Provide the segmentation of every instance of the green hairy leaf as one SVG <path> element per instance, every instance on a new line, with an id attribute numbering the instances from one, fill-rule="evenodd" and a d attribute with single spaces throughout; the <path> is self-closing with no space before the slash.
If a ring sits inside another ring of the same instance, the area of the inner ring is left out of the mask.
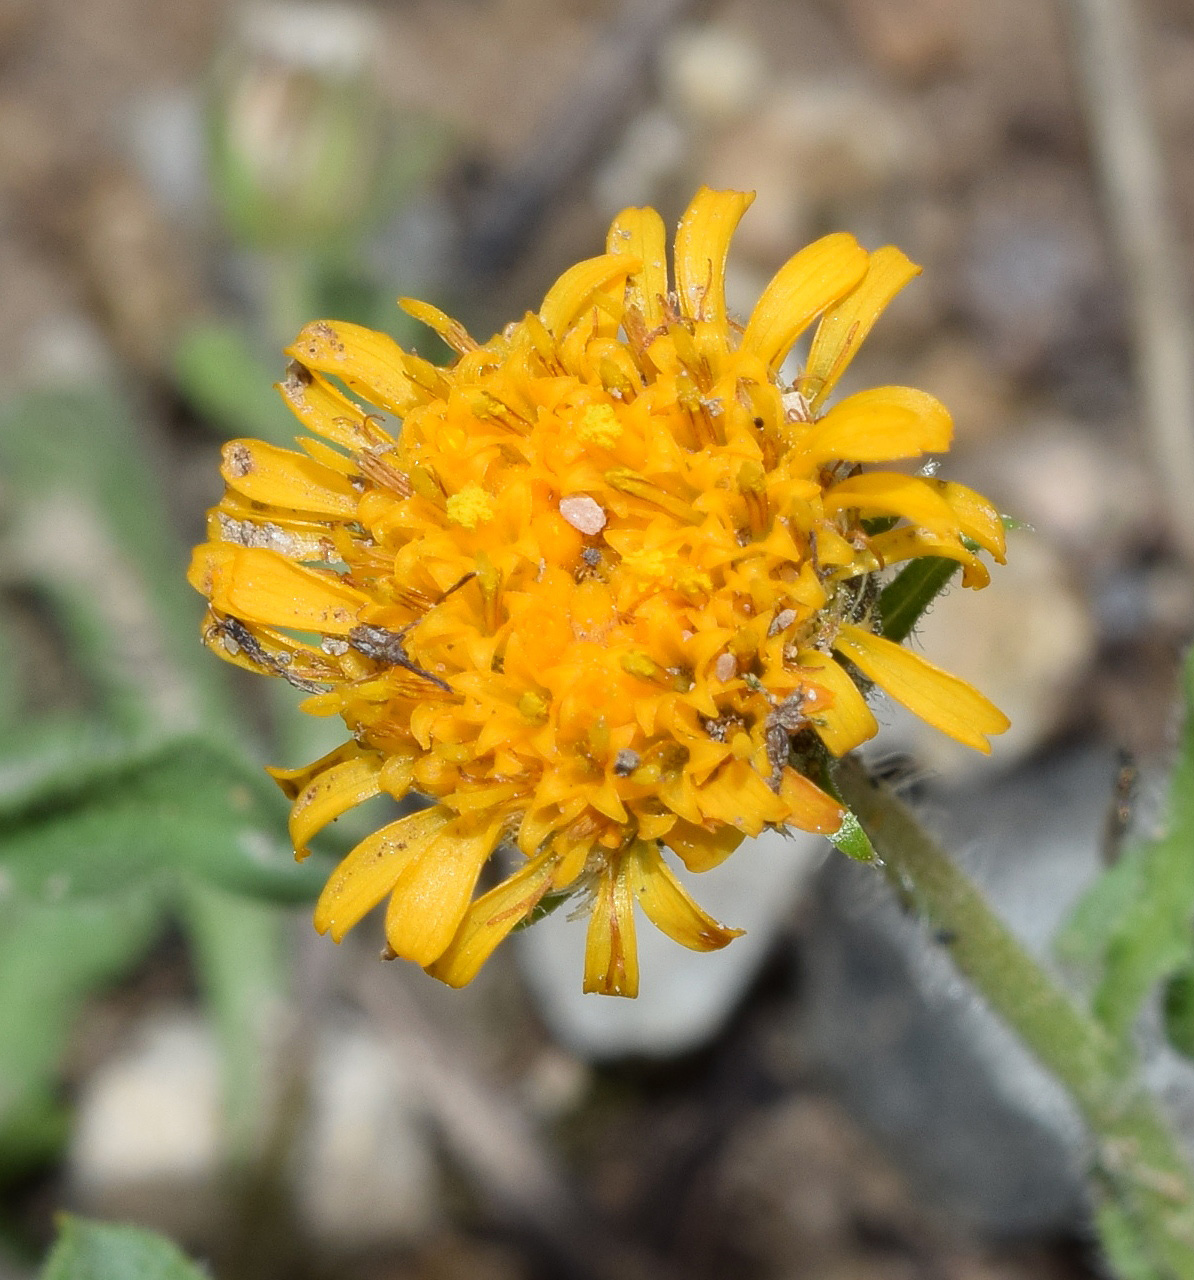
<path id="1" fill-rule="evenodd" d="M 1080 903 L 1058 944 L 1063 958 L 1081 960 L 1094 967 L 1097 979 L 1093 1010 L 1109 1029 L 1118 1036 L 1126 1036 L 1142 1005 L 1157 984 L 1189 967 L 1194 959 L 1194 669 L 1193 650 L 1185 666 L 1185 722 L 1170 783 L 1162 834 L 1156 840 L 1129 848 L 1116 866 L 1102 877 Z"/>

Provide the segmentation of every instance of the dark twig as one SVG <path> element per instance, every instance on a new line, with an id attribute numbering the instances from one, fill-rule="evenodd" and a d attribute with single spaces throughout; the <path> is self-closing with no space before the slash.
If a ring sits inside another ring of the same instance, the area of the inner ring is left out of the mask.
<path id="1" fill-rule="evenodd" d="M 619 15 L 598 39 L 587 57 L 585 70 L 551 109 L 523 155 L 477 194 L 465 229 L 462 254 L 466 268 L 472 272 L 499 271 L 516 259 L 557 194 L 578 176 L 639 96 L 650 59 L 665 32 L 691 8 L 694 0 L 626 0 Z"/>

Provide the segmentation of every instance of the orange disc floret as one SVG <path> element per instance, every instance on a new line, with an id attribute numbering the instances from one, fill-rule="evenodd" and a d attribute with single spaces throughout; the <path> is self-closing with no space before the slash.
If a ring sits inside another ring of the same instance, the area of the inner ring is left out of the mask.
<path id="1" fill-rule="evenodd" d="M 374 795 L 420 793 L 434 803 L 371 834 L 341 862 L 318 901 L 315 926 L 337 939 L 387 897 L 388 948 L 455 986 L 469 981 L 500 941 L 550 894 L 584 894 L 590 907 L 585 989 L 633 996 L 638 984 L 633 903 L 662 931 L 693 950 L 720 949 L 736 935 L 693 902 L 662 855 L 665 845 L 692 871 L 709 869 L 767 826 L 834 834 L 843 811 L 798 765 L 820 751 L 841 756 L 877 732 L 859 681 L 878 685 L 938 728 L 983 751 L 1007 719 L 975 690 L 877 633 L 877 573 L 925 554 L 960 561 L 968 586 L 987 581 L 975 546 L 1003 559 L 1003 527 L 989 502 L 963 486 L 868 466 L 947 449 L 952 421 L 933 397 L 901 386 L 867 390 L 821 408 L 883 307 L 919 270 L 892 246 L 868 254 L 849 234 L 830 235 L 794 255 L 767 287 L 744 328 L 727 314 L 722 275 L 731 236 L 751 196 L 703 189 L 680 222 L 669 279 L 663 221 L 653 209 L 626 209 L 611 226 L 606 253 L 568 269 L 534 312 L 482 345 L 434 306 L 402 300 L 457 353 L 443 369 L 401 350 L 389 337 L 347 323 L 315 322 L 297 337 L 281 392 L 307 431 L 295 452 L 244 439 L 224 448 L 226 491 L 192 564 L 191 581 L 210 601 L 204 638 L 224 658 L 308 690 L 307 711 L 344 718 L 352 740 L 306 769 L 271 771 L 293 802 L 291 833 L 299 857 L 322 826 Z M 794 341 L 819 316 L 806 365 L 793 384 L 780 375 Z M 502 843 L 516 863 L 496 887 L 475 897 L 482 868 Z"/>

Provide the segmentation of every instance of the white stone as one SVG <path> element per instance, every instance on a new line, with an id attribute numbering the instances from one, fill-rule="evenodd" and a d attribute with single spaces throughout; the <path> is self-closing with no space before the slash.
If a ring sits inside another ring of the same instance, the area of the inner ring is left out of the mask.
<path id="1" fill-rule="evenodd" d="M 189 1234 L 202 1229 L 216 1208 L 217 1175 L 221 1159 L 221 1086 L 219 1054 L 211 1031 L 195 1014 L 171 1011 L 148 1019 L 127 1051 L 89 1075 L 81 1087 L 67 1164 L 70 1201 L 87 1212 L 126 1217 L 176 1233 Z"/>
<path id="2" fill-rule="evenodd" d="M 413 1076 L 404 1069 L 401 1056 L 364 1025 L 343 1024 L 325 1030 L 312 1067 L 310 1124 L 295 1167 L 301 1220 L 321 1239 L 353 1248 L 401 1242 L 419 1236 L 433 1215 L 436 1191 L 435 1169 L 420 1119 L 421 1102 Z"/>
<path id="3" fill-rule="evenodd" d="M 660 72 L 665 99 L 672 102 L 681 114 L 699 123 L 719 124 L 739 118 L 755 105 L 767 80 L 767 70 L 761 49 L 745 35 L 717 25 L 680 30 L 665 43 L 660 55 Z"/>
<path id="4" fill-rule="evenodd" d="M 606 513 L 597 501 L 588 495 L 573 495 L 561 499 L 559 505 L 560 514 L 566 522 L 579 531 L 591 536 L 601 532 L 607 521 Z"/>

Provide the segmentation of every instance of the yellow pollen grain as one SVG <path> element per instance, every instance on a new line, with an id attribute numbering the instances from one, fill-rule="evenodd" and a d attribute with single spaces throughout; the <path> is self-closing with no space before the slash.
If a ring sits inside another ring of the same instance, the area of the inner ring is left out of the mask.
<path id="1" fill-rule="evenodd" d="M 522 693 L 518 701 L 518 709 L 525 719 L 534 723 L 542 723 L 547 717 L 549 708 L 547 700 L 543 696 L 530 691 Z"/>
<path id="2" fill-rule="evenodd" d="M 622 563 L 625 570 L 637 577 L 654 580 L 669 577 L 668 557 L 659 549 L 641 549 L 627 553 Z"/>
<path id="3" fill-rule="evenodd" d="M 449 521 L 473 531 L 479 525 L 492 519 L 494 512 L 494 502 L 492 497 L 478 485 L 467 485 L 457 493 L 447 498 L 446 505 L 446 514 Z"/>
<path id="4" fill-rule="evenodd" d="M 685 595 L 691 596 L 710 593 L 713 588 L 712 580 L 708 572 L 686 567 L 678 571 L 674 577 L 674 584 L 677 590 Z"/>
<path id="5" fill-rule="evenodd" d="M 607 404 L 593 404 L 586 407 L 577 429 L 578 438 L 585 443 L 591 443 L 607 448 L 612 447 L 619 440 L 624 430 L 612 407 Z"/>

